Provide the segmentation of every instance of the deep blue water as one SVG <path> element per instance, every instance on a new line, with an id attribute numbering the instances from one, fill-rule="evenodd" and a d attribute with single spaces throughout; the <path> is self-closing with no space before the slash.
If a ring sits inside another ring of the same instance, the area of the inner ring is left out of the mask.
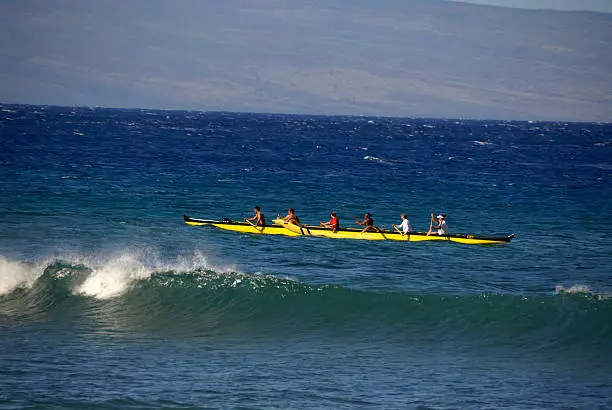
<path id="1" fill-rule="evenodd" d="M 612 228 L 607 220 L 612 207 L 612 124 L 511 122 L 398 118 L 335 117 L 47 107 L 0 105 L 0 408 L 612 408 Z M 509 245 L 474 246 L 440 242 L 408 243 L 249 235 L 184 225 L 183 214 L 211 219 L 248 217 L 257 203 L 270 219 L 293 206 L 304 223 L 323 222 L 334 209 L 347 227 L 353 224 L 352 216 L 372 212 L 377 225 L 389 227 L 405 211 L 416 230 L 428 230 L 430 212 L 446 212 L 450 232 L 517 236 Z"/>

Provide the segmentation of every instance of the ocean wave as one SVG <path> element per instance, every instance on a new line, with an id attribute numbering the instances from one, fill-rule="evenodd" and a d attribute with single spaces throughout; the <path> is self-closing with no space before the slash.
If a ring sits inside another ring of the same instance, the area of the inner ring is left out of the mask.
<path id="1" fill-rule="evenodd" d="M 157 272 L 173 270 L 186 271 L 208 267 L 206 257 L 199 253 L 186 256 L 170 263 L 158 260 L 157 256 L 142 252 L 127 252 L 103 256 L 99 255 L 69 255 L 62 259 L 49 258 L 38 262 L 13 261 L 0 255 L 0 297 L 11 293 L 16 289 L 30 289 L 38 282 L 50 278 L 57 280 L 67 279 L 71 284 L 69 289 L 71 294 L 90 296 L 100 299 L 106 299 L 121 295 L 136 280 L 147 279 Z M 77 277 L 83 280 L 76 280 Z"/>
<path id="2" fill-rule="evenodd" d="M 358 290 L 338 285 L 311 285 L 287 278 L 263 274 L 252 274 L 206 267 L 199 261 L 189 260 L 171 267 L 161 266 L 153 270 L 133 255 L 122 255 L 108 262 L 93 266 L 57 260 L 49 262 L 43 267 L 3 260 L 1 273 L 4 293 L 0 297 L 0 321 L 54 320 L 60 312 L 64 320 L 81 320 L 84 316 L 96 323 L 97 329 L 153 328 L 176 332 L 237 332 L 297 334 L 321 331 L 344 334 L 376 335 L 394 340 L 410 337 L 424 340 L 451 341 L 457 338 L 476 339 L 493 343 L 521 343 L 540 347 L 568 343 L 612 344 L 612 300 L 581 285 L 567 287 L 559 286 L 550 295 L 525 297 L 518 295 L 496 294 L 441 296 L 432 294 L 414 294 L 398 291 L 379 292 Z M 8 271 L 25 278 L 20 283 L 16 278 L 6 281 Z"/>

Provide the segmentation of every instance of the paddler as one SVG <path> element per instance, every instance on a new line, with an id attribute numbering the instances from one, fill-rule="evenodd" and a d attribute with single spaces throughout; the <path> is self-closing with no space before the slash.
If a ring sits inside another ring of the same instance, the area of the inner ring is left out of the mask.
<path id="1" fill-rule="evenodd" d="M 265 217 L 261 210 L 259 206 L 255 206 L 254 209 L 255 214 L 253 217 L 249 218 L 244 218 L 246 222 L 247 221 L 256 221 L 254 225 L 257 226 L 265 226 Z"/>
<path id="2" fill-rule="evenodd" d="M 287 223 L 293 223 L 294 225 L 301 226 L 299 219 L 295 213 L 294 208 L 289 208 L 288 210 L 288 214 L 282 219 Z"/>
<path id="3" fill-rule="evenodd" d="M 365 213 L 364 218 L 362 221 L 354 221 L 359 225 L 364 226 L 364 228 L 361 232 L 363 233 L 370 230 L 374 230 L 378 232 L 382 233 L 381 229 L 374 225 L 374 221 L 372 218 L 370 213 Z"/>
<path id="4" fill-rule="evenodd" d="M 330 216 L 331 218 L 329 222 L 320 222 L 320 226 L 329 228 L 333 231 L 335 234 L 340 227 L 339 224 L 339 220 L 337 216 L 336 212 L 331 212 Z"/>
<path id="5" fill-rule="evenodd" d="M 401 216 L 402 221 L 400 225 L 398 226 L 394 224 L 392 226 L 396 229 L 400 230 L 402 234 L 402 235 L 406 235 L 412 232 L 412 227 L 407 217 L 407 213 L 402 213 Z"/>
<path id="6" fill-rule="evenodd" d="M 441 213 L 436 217 L 438 225 L 435 225 L 431 226 L 429 232 L 427 233 L 428 237 L 431 233 L 432 229 L 436 229 L 439 236 L 446 236 L 449 234 L 448 231 L 448 227 L 446 221 L 446 215 L 445 213 Z M 434 219 L 434 214 L 432 212 L 431 216 L 433 222 Z"/>

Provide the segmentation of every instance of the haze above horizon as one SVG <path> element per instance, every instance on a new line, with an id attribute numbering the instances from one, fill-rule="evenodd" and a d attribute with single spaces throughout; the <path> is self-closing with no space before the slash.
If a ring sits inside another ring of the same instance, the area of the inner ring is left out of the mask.
<path id="1" fill-rule="evenodd" d="M 612 1 L 608 0 L 450 0 L 452 1 L 494 6 L 515 8 L 528 9 L 551 10 L 576 11 L 591 11 L 607 13 L 612 13 Z"/>
<path id="2" fill-rule="evenodd" d="M 560 12 L 514 8 L 525 0 L 474 0 L 469 3 L 437 0 L 312 0 L 306 3 L 275 0 L 228 0 L 224 2 L 137 0 L 122 3 L 111 0 L 81 2 L 68 0 L 4 2 L 0 20 L 0 102 L 9 103 L 92 106 L 311 114 L 528 120 L 612 121 L 612 13 Z M 573 7 L 577 1 L 557 0 L 557 8 Z M 583 3 L 583 8 L 594 8 L 605 3 L 595 0 Z M 532 0 L 531 6 L 553 4 L 550 0 Z M 483 7 L 475 2 L 507 7 Z"/>

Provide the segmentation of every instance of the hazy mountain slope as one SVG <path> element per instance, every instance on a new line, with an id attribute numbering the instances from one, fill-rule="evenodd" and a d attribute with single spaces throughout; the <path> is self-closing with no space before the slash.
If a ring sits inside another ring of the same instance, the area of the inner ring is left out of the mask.
<path id="1" fill-rule="evenodd" d="M 523 119 L 612 120 L 612 15 L 600 13 L 519 10 L 439 1 L 382 1 L 316 0 L 292 2 L 278 0 L 180 1 L 80 2 L 67 0 L 50 2 L 4 2 L 0 16 L 0 101 L 10 102 L 276 112 Z"/>

